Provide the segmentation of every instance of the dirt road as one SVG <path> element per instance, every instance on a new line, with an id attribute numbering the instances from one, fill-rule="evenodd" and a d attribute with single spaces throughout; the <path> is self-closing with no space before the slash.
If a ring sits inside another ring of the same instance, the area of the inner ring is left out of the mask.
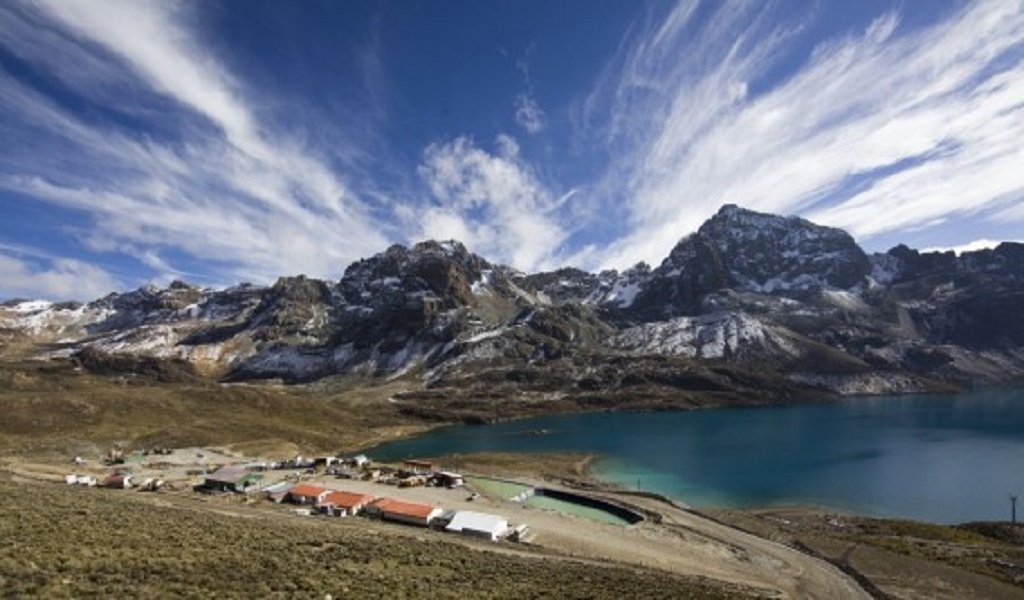
<path id="1" fill-rule="evenodd" d="M 493 512 L 506 517 L 512 523 L 528 523 L 537 545 L 578 558 L 603 560 L 656 568 L 681 574 L 701 576 L 757 588 L 769 596 L 799 599 L 812 598 L 825 600 L 866 599 L 871 597 L 850 577 L 831 564 L 791 548 L 753 535 L 657 500 L 630 496 L 629 503 L 664 515 L 661 524 L 648 521 L 629 526 L 600 523 L 579 517 L 523 505 L 485 496 L 469 501 L 467 491 L 438 488 L 397 488 L 370 482 L 328 479 L 322 482 L 328 487 L 431 503 L 448 509 Z"/>

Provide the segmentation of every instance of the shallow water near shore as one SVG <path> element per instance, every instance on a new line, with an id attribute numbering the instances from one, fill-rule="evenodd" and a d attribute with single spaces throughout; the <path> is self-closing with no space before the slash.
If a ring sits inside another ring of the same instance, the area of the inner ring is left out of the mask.
<path id="1" fill-rule="evenodd" d="M 799 504 L 887 517 L 903 517 L 943 523 L 1009 519 L 1009 495 L 1024 492 L 1024 390 L 1014 389 L 938 395 L 861 397 L 819 404 L 750 409 L 721 409 L 686 412 L 602 413 L 553 416 L 491 425 L 446 427 L 415 438 L 396 441 L 370 450 L 372 457 L 391 461 L 407 457 L 482 452 L 588 452 L 605 457 L 592 464 L 592 475 L 607 482 L 664 494 L 696 507 L 744 507 Z"/>

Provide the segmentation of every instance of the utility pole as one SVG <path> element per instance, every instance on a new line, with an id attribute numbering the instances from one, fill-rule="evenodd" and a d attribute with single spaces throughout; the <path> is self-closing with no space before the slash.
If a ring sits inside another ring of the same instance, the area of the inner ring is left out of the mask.
<path id="1" fill-rule="evenodd" d="M 1010 495 L 1011 507 L 1011 524 L 1015 526 L 1017 522 L 1016 515 L 1016 509 L 1018 496 L 1013 494 Z"/>

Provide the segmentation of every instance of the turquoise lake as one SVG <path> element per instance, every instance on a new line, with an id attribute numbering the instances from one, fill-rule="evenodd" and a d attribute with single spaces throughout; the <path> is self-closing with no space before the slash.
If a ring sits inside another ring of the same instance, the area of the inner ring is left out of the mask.
<path id="1" fill-rule="evenodd" d="M 384 444 L 368 451 L 374 459 L 395 460 L 409 457 L 492 451 L 513 452 L 587 452 L 608 457 L 594 463 L 594 475 L 606 481 L 663 493 L 696 507 L 731 507 L 797 504 L 846 510 L 864 514 L 950 523 L 978 520 L 1009 520 L 1009 494 L 1024 493 L 1024 389 L 941 395 L 862 397 L 818 404 L 750 409 L 721 409 L 681 412 L 602 413 L 554 416 L 491 425 L 446 427 L 415 438 Z"/>

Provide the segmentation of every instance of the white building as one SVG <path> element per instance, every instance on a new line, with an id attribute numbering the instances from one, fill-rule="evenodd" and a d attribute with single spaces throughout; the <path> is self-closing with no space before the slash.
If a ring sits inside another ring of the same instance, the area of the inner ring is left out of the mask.
<path id="1" fill-rule="evenodd" d="M 471 536 L 484 538 L 496 541 L 507 533 L 509 526 L 506 518 L 496 515 L 471 511 L 457 511 L 445 530 Z"/>

